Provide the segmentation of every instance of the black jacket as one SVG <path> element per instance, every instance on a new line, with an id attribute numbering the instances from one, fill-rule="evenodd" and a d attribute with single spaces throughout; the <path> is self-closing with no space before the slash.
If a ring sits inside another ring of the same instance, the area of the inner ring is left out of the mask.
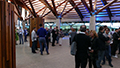
<path id="1" fill-rule="evenodd" d="M 109 37 L 105 37 L 102 32 L 98 32 L 98 48 L 99 46 L 98 50 L 101 50 L 99 51 L 103 50 L 107 49 L 106 48 L 105 42 L 109 40 Z"/>
<path id="2" fill-rule="evenodd" d="M 53 29 L 52 32 L 52 37 L 55 38 L 57 37 L 56 31 Z"/>
<path id="3" fill-rule="evenodd" d="M 99 46 L 98 48 L 99 41 L 97 37 L 93 38 L 95 39 L 91 39 L 91 49 L 95 51 L 93 53 L 89 53 L 91 54 L 91 58 L 93 59 L 97 59 L 98 55 L 98 50 Z"/>
<path id="4" fill-rule="evenodd" d="M 90 37 L 84 34 L 80 34 L 82 33 L 75 35 L 74 39 L 73 40 L 74 43 L 74 40 L 77 44 L 77 49 L 76 56 L 80 56 L 80 58 L 87 58 L 88 51 L 88 47 L 90 47 L 91 46 Z"/>
<path id="5" fill-rule="evenodd" d="M 119 34 L 115 32 L 113 35 L 113 44 L 117 45 L 119 42 L 118 37 L 119 39 Z"/>

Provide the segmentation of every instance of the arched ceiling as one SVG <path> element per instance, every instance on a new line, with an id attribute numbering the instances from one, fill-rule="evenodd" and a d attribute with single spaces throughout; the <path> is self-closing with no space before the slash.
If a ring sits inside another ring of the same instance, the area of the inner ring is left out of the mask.
<path id="1" fill-rule="evenodd" d="M 25 7 L 28 6 L 31 10 L 31 11 L 36 13 L 37 15 L 42 16 L 46 19 L 55 19 L 60 15 L 58 14 L 63 14 L 61 15 L 63 19 L 79 19 L 90 18 L 91 15 L 93 15 L 101 9 L 102 7 L 111 2 L 115 0 L 15 0 L 17 4 L 29 10 L 29 9 Z M 110 20 L 113 20 L 110 18 L 115 17 L 120 17 L 120 0 L 117 0 L 117 1 L 113 3 L 108 7 L 105 9 L 101 11 L 97 14 L 96 13 L 96 17 L 100 18 L 109 17 Z M 13 2 L 14 2 L 14 0 L 10 0 Z M 31 7 L 33 6 L 33 8 Z M 32 6 L 31 5 L 32 3 Z"/>

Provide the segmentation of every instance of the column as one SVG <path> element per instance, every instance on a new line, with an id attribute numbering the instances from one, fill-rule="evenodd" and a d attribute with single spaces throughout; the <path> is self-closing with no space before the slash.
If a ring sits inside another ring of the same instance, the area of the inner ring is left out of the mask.
<path id="1" fill-rule="evenodd" d="M 89 29 L 90 30 L 95 30 L 96 19 L 95 16 L 91 16 L 90 18 Z"/>
<path id="2" fill-rule="evenodd" d="M 29 20 L 27 20 L 27 26 L 29 24 Z M 29 13 L 27 10 L 27 15 L 28 17 Z"/>
<path id="3" fill-rule="evenodd" d="M 23 20 L 25 19 L 25 10 L 26 9 L 22 8 L 22 14 Z M 22 20 L 23 31 L 25 28 L 25 21 L 23 21 Z"/>
<path id="4" fill-rule="evenodd" d="M 61 19 L 59 18 L 57 19 L 56 20 L 56 27 L 57 25 L 59 30 L 60 28 Z"/>

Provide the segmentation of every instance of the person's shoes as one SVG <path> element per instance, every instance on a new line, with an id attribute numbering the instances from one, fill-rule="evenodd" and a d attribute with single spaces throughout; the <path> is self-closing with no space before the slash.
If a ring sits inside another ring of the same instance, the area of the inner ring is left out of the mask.
<path id="1" fill-rule="evenodd" d="M 18 44 L 21 45 L 21 43 Z"/>
<path id="2" fill-rule="evenodd" d="M 48 56 L 50 53 L 47 53 Z"/>
<path id="3" fill-rule="evenodd" d="M 60 43 L 59 46 L 62 46 Z"/>
<path id="4" fill-rule="evenodd" d="M 42 53 L 41 55 L 43 55 Z"/>
<path id="5" fill-rule="evenodd" d="M 113 67 L 113 65 L 111 64 L 108 65 L 111 67 Z"/>
<path id="6" fill-rule="evenodd" d="M 114 55 L 111 57 L 118 58 L 118 56 L 116 54 L 114 57 Z"/>
<path id="7" fill-rule="evenodd" d="M 105 65 L 105 62 L 103 62 L 102 65 Z"/>

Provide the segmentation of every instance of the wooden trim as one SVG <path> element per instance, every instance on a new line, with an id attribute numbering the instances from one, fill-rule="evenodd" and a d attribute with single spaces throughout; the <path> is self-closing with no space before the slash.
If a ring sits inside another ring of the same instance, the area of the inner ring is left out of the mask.
<path id="1" fill-rule="evenodd" d="M 118 0 L 113 0 L 113 1 L 107 4 L 97 11 L 95 14 L 99 14 L 97 13 L 102 12 L 102 10 L 106 9 L 108 7 L 112 4 Z"/>
<path id="2" fill-rule="evenodd" d="M 62 15 L 62 17 L 71 11 L 79 5 L 82 3 L 80 1 L 80 3 L 76 5 L 72 8 Z"/>
<path id="3" fill-rule="evenodd" d="M 35 19 L 37 16 L 35 10 L 30 0 L 28 0 L 33 11 Z"/>

